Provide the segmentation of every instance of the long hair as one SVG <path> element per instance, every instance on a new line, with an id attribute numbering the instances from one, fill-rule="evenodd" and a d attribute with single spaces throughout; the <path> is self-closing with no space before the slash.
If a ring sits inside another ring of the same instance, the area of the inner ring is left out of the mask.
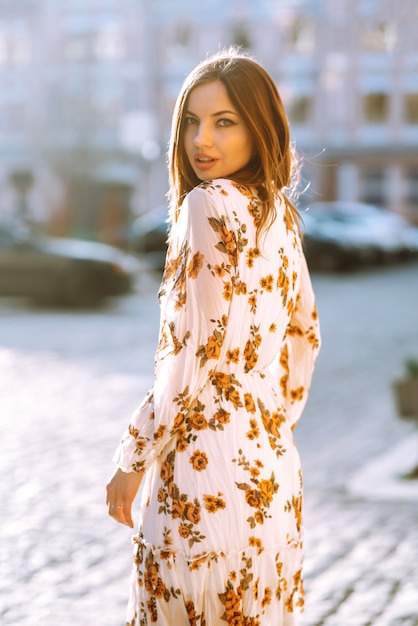
<path id="1" fill-rule="evenodd" d="M 292 214 L 295 224 L 299 227 L 300 217 L 296 209 L 283 190 L 292 188 L 298 179 L 298 166 L 290 142 L 289 125 L 282 101 L 277 88 L 271 77 L 256 61 L 234 49 L 215 54 L 199 64 L 186 78 L 177 100 L 173 116 L 168 158 L 170 185 L 169 198 L 172 215 L 176 214 L 186 194 L 192 189 L 202 182 L 193 171 L 185 150 L 183 138 L 185 126 L 185 114 L 190 93 L 197 86 L 215 81 L 222 82 L 232 103 L 239 113 L 252 136 L 255 148 L 255 155 L 245 167 L 231 176 L 237 183 L 256 187 L 261 203 L 260 213 L 257 229 L 257 239 L 263 230 L 268 229 L 275 217 L 275 199 L 281 195 Z"/>

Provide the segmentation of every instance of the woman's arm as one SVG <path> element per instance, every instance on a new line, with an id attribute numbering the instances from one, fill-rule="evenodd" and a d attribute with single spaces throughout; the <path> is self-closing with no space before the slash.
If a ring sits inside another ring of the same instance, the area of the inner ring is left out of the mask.
<path id="1" fill-rule="evenodd" d="M 278 362 L 280 383 L 285 400 L 287 417 L 293 429 L 301 415 L 307 400 L 313 373 L 321 342 L 319 324 L 314 295 L 305 256 L 302 256 L 301 273 L 301 280 L 295 308 L 285 335 L 285 339 Z"/>
<path id="2" fill-rule="evenodd" d="M 185 418 L 193 408 L 193 403 L 213 372 L 222 356 L 231 299 L 228 283 L 231 287 L 236 268 L 236 238 L 221 201 L 215 194 L 198 187 L 190 192 L 180 210 L 186 221 L 185 233 L 178 259 L 170 259 L 171 266 L 175 268 L 175 286 L 163 297 L 162 326 L 160 332 L 160 343 L 156 353 L 154 386 L 142 404 L 132 416 L 129 428 L 118 449 L 115 458 L 117 465 L 126 472 L 139 472 L 147 469 L 184 425 Z M 222 272 L 215 272 L 214 267 L 223 267 Z"/>

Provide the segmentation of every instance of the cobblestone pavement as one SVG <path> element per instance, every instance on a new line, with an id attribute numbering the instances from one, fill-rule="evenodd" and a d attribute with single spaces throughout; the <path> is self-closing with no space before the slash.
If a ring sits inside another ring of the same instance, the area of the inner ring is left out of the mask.
<path id="1" fill-rule="evenodd" d="M 123 626 L 130 571 L 130 530 L 108 519 L 104 502 L 104 485 L 111 471 L 111 456 L 130 414 L 150 384 L 158 318 L 156 298 L 157 279 L 146 273 L 139 281 L 137 292 L 97 312 L 61 312 L 33 308 L 14 300 L 0 300 L 0 497 L 2 516 L 0 531 L 0 621 L 1 625 Z M 314 277 L 324 342 L 309 402 L 296 434 L 305 474 L 306 577 L 307 603 L 304 626 L 418 626 L 418 498 L 416 484 L 406 484 L 397 476 L 401 462 L 408 463 L 397 451 L 416 434 L 411 424 L 397 420 L 390 384 L 400 374 L 405 356 L 418 354 L 418 266 L 414 264 L 340 277 L 320 275 Z"/>

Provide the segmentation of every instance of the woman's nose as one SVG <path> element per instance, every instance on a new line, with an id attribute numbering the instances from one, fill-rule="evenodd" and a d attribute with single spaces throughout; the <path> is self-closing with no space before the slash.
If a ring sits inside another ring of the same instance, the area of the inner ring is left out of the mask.
<path id="1" fill-rule="evenodd" d="M 212 134 L 208 126 L 208 125 L 200 123 L 198 127 L 194 140 L 195 145 L 198 147 L 205 147 L 203 146 L 210 147 L 213 143 L 213 139 Z"/>

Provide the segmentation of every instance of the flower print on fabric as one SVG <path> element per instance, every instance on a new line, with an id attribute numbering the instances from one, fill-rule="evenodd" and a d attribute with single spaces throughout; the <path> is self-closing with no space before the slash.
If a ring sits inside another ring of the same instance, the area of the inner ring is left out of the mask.
<path id="1" fill-rule="evenodd" d="M 312 288 L 298 232 L 292 216 L 283 199 L 276 199 L 277 217 L 267 232 L 255 239 L 262 208 L 256 190 L 223 178 L 200 184 L 186 196 L 173 229 L 159 296 L 161 309 L 159 340 L 155 360 L 154 384 L 132 418 L 114 459 L 124 471 L 148 470 L 143 491 L 139 530 L 134 540 L 135 553 L 127 625 L 136 626 L 148 625 L 207 626 L 220 623 L 243 626 L 296 626 L 303 604 L 302 550 L 303 540 L 302 474 L 292 432 L 305 405 L 320 342 L 319 327 Z"/>

